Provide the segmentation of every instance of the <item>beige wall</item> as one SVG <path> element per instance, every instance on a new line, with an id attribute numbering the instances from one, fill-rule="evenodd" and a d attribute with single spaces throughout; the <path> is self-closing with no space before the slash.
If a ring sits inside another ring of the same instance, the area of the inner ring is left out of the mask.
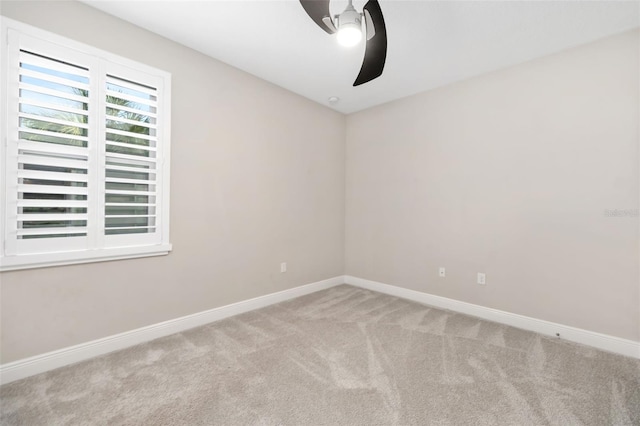
<path id="1" fill-rule="evenodd" d="M 171 72 L 173 77 L 171 215 L 171 232 L 174 249 L 170 256 L 1 273 L 1 363 L 34 355 L 227 304 L 343 274 L 344 243 L 344 116 L 212 59 L 79 3 L 57 2 L 1 2 L 4 15 Z M 280 275 L 279 264 L 288 261 L 288 272 Z"/>
<path id="2" fill-rule="evenodd" d="M 173 74 L 172 204 L 171 228 L 174 250 L 170 256 L 4 273 L 0 275 L 1 362 L 3 363 L 345 273 L 361 277 L 625 338 L 640 340 L 638 218 L 607 218 L 604 209 L 638 209 L 639 32 L 629 33 L 345 117 L 198 53 L 76 2 L 0 2 L 0 11 L 4 15 L 166 70 Z M 475 285 L 475 272 L 487 272 L 487 286 Z M 437 279 L 437 266 L 447 266 L 447 278 Z M 288 261 L 289 272 L 280 275 L 279 262 Z M 345 142 L 346 146 L 346 256 L 345 251 Z"/>
<path id="3" fill-rule="evenodd" d="M 361 112 L 347 117 L 346 214 L 346 274 L 634 340 L 640 340 L 638 217 L 614 218 L 604 216 L 605 209 L 638 209 L 639 33 L 635 31 Z M 475 285 L 476 272 L 486 272 L 487 286 Z M 448 268 L 445 280 L 436 277 L 439 265 Z"/>

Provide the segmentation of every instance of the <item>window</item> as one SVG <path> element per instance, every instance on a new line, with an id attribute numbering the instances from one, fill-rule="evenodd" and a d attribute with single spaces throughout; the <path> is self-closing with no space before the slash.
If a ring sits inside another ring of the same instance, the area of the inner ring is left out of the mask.
<path id="1" fill-rule="evenodd" d="M 0 199 L 2 203 L 2 242 L 0 268 L 4 270 L 165 254 L 172 250 L 169 241 L 169 190 L 170 74 L 10 20 L 2 17 L 2 118 L 2 143 Z"/>

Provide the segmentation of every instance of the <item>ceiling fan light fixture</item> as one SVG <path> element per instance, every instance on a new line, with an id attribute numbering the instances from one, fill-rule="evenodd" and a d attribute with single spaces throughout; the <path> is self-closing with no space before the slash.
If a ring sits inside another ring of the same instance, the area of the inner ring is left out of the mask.
<path id="1" fill-rule="evenodd" d="M 337 17 L 338 28 L 337 39 L 340 44 L 347 47 L 351 47 L 357 45 L 362 39 L 362 27 L 361 14 L 355 10 L 350 0 L 348 5 L 344 11 Z"/>
<path id="2" fill-rule="evenodd" d="M 363 7 L 363 13 L 357 12 L 353 6 L 352 0 L 348 0 L 348 5 L 341 14 L 332 16 L 330 10 L 330 0 L 299 0 L 307 15 L 326 33 L 332 35 L 337 33 L 337 41 L 346 46 L 354 46 L 360 43 L 366 33 L 366 40 L 362 65 L 359 73 L 353 84 L 354 87 L 359 86 L 379 77 L 384 69 L 387 53 L 387 35 L 385 21 L 378 0 L 368 0 Z"/>

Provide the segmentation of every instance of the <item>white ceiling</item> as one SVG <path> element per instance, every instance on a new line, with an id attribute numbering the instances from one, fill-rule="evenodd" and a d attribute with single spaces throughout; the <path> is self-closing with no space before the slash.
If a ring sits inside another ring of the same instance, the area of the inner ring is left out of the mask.
<path id="1" fill-rule="evenodd" d="M 82 0 L 87 4 L 178 42 L 343 113 L 349 113 L 477 75 L 489 71 L 509 66 L 640 26 L 640 3 L 636 1 L 422 1 L 380 0 L 388 31 L 388 52 L 385 70 L 381 77 L 359 87 L 351 87 L 361 67 L 364 43 L 350 49 L 338 45 L 334 36 L 328 35 L 313 23 L 297 0 L 223 1 L 160 1 Z M 346 6 L 346 0 L 332 0 L 332 12 L 337 14 Z M 354 0 L 354 5 L 360 11 L 366 0 Z M 333 95 L 341 100 L 332 106 L 327 100 Z"/>

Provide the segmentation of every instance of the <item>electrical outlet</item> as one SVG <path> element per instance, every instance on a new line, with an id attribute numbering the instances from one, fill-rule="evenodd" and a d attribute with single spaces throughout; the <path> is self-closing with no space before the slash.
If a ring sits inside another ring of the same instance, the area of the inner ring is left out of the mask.
<path id="1" fill-rule="evenodd" d="M 439 277 L 445 277 L 446 275 L 445 267 L 440 267 L 439 270 Z"/>
<path id="2" fill-rule="evenodd" d="M 280 272 L 283 273 L 287 272 L 287 264 L 286 262 L 282 262 L 280 266 Z"/>
<path id="3" fill-rule="evenodd" d="M 484 285 L 486 284 L 486 277 L 485 273 L 477 273 L 477 284 Z"/>

